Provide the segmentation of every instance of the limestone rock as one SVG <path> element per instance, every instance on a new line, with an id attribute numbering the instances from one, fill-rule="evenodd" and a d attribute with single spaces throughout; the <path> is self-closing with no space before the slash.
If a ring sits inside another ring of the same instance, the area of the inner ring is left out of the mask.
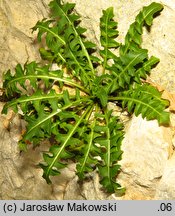
<path id="1" fill-rule="evenodd" d="M 86 180 L 82 183 L 79 182 L 77 177 L 74 178 L 68 183 L 66 188 L 65 189 L 64 198 L 65 200 L 69 199 L 76 200 L 76 199 L 83 200 L 112 200 L 117 199 L 115 195 L 116 194 L 110 194 L 106 193 L 102 187 L 99 182 L 100 180 L 98 173 L 95 171 L 88 177 L 90 178 Z"/>
<path id="2" fill-rule="evenodd" d="M 68 182 L 74 177 L 75 173 L 75 165 L 70 165 L 64 169 L 62 174 L 57 179 L 53 179 L 53 185 L 48 185 L 42 177 L 42 171 L 38 165 L 42 161 L 41 152 L 47 151 L 49 147 L 47 142 L 43 143 L 39 148 L 38 146 L 35 150 L 30 147 L 28 153 L 20 153 L 18 147 L 17 143 L 20 137 L 22 130 L 21 130 L 24 126 L 22 121 L 17 114 L 16 116 L 10 114 L 9 116 L 0 115 L 0 138 L 1 142 L 0 144 L 1 148 L 0 153 L 0 199 L 63 199 L 64 190 Z M 9 121 L 8 128 L 4 126 L 4 122 L 8 120 Z M 2 108 L 2 104 L 0 104 L 0 113 Z"/>
<path id="3" fill-rule="evenodd" d="M 118 178 L 122 185 L 124 184 L 128 190 L 126 194 L 122 199 L 153 199 L 155 195 L 157 185 L 159 182 L 164 172 L 165 166 L 168 160 L 171 156 L 173 152 L 172 139 L 172 131 L 168 128 L 158 126 L 157 121 L 148 121 L 144 120 L 140 117 L 135 117 L 131 120 L 126 129 L 126 134 L 122 146 L 123 152 L 124 150 L 122 161 L 120 162 L 122 169 L 122 171 L 118 177 Z"/>
<path id="4" fill-rule="evenodd" d="M 41 19 L 45 16 L 47 16 L 48 7 L 47 6 L 48 0 L 42 1 L 38 1 L 30 0 L 32 1 L 22 0 L 11 1 L 5 0 L 1 0 L 0 5 L 0 26 L 1 30 L 0 43 L 0 50 L 1 48 L 0 57 L 0 64 L 1 70 L 0 75 L 4 71 L 10 68 L 14 68 L 17 63 L 24 63 L 27 61 L 38 60 L 39 58 L 37 50 L 38 46 L 36 44 L 34 39 L 37 33 L 33 34 L 31 28 L 35 25 L 37 21 Z"/>
<path id="5" fill-rule="evenodd" d="M 132 200 L 147 200 L 154 199 L 156 192 L 157 185 L 158 185 L 162 176 L 164 176 L 168 177 L 166 173 L 164 174 L 168 162 L 171 157 L 173 152 L 172 143 L 172 131 L 168 128 L 158 126 L 157 121 L 148 121 L 144 120 L 140 117 L 134 117 L 128 124 L 126 128 L 126 134 L 122 146 L 123 152 L 123 157 L 120 163 L 121 165 L 121 173 L 118 175 L 117 180 L 121 185 L 126 187 L 126 193 L 123 197 L 118 197 L 114 194 L 111 195 L 104 193 L 99 183 L 99 177 L 96 172 L 93 175 L 91 181 L 85 181 L 84 185 L 78 187 L 79 195 L 83 196 L 83 199 L 114 199 L 123 200 L 127 199 Z M 73 194 L 74 187 L 77 187 L 77 181 L 78 180 L 74 179 L 69 183 L 69 187 L 66 191 L 65 195 L 66 199 L 71 194 Z M 70 196 L 76 200 L 77 193 L 74 197 Z M 167 178 L 163 177 L 165 179 L 162 184 L 165 183 L 166 179 Z M 171 161 L 171 165 L 173 164 Z M 171 188 L 170 183 L 169 186 Z"/>
<path id="6" fill-rule="evenodd" d="M 175 198 L 175 186 L 174 182 L 175 176 L 175 152 L 172 157 L 167 162 L 165 165 L 163 175 L 156 189 L 156 193 L 154 198 L 157 200 L 174 200 Z"/>

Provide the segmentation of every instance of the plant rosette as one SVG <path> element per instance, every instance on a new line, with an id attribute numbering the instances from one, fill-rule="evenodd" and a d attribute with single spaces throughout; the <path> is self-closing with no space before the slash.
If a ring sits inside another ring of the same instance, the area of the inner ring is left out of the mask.
<path id="1" fill-rule="evenodd" d="M 169 113 L 165 110 L 169 105 L 169 101 L 161 98 L 162 93 L 149 84 L 144 82 L 152 69 L 160 60 L 154 56 L 148 57 L 148 50 L 141 48 L 143 27 L 151 27 L 154 16 L 158 14 L 163 8 L 161 4 L 153 2 L 149 6 L 143 7 L 142 11 L 136 16 L 135 22 L 131 24 L 127 33 L 123 44 L 116 41 L 119 34 L 112 7 L 104 10 L 100 22 L 100 27 L 101 35 L 99 39 L 101 44 L 101 50 L 97 52 L 96 45 L 88 40 L 85 36 L 86 29 L 80 26 L 80 18 L 74 11 L 75 4 L 69 3 L 63 3 L 59 0 L 54 0 L 49 4 L 51 12 L 50 17 L 37 22 L 32 31 L 38 31 L 37 39 L 42 46 L 39 51 L 46 64 L 33 62 L 27 63 L 22 67 L 19 63 L 12 74 L 9 69 L 4 75 L 3 87 L 5 91 L 5 94 L 9 101 L 4 106 L 2 111 L 5 115 L 10 107 L 16 112 L 22 111 L 22 117 L 27 123 L 26 131 L 19 142 L 19 146 L 21 150 L 27 150 L 27 143 L 31 143 L 36 147 L 43 139 L 48 139 L 52 140 L 49 151 L 43 153 L 43 162 L 39 163 L 43 171 L 43 176 L 48 183 L 51 183 L 51 176 L 55 176 L 60 174 L 60 170 L 66 166 L 69 161 L 77 162 L 76 173 L 81 181 L 91 172 L 96 169 L 100 176 L 100 182 L 105 190 L 110 193 L 117 192 L 124 193 L 125 189 L 116 180 L 117 175 L 120 171 L 120 166 L 119 162 L 122 158 L 122 151 L 121 146 L 124 135 L 124 127 L 121 119 L 113 115 L 113 111 L 107 107 L 110 102 L 131 114 L 134 113 L 137 117 L 140 113 L 144 119 L 150 120 L 157 119 L 158 123 L 165 125 L 169 124 Z M 59 69 L 53 70 L 52 67 L 53 63 L 57 65 Z M 99 67 L 103 69 L 100 75 L 98 71 Z M 113 51 L 118 50 L 118 57 Z"/>

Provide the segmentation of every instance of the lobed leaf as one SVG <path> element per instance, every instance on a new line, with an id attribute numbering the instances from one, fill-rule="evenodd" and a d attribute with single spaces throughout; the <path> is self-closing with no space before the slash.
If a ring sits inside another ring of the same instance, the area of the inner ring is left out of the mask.
<path id="1" fill-rule="evenodd" d="M 45 37 L 47 48 L 42 47 L 42 55 L 47 58 L 55 60 L 58 64 L 62 64 L 72 71 L 73 76 L 77 78 L 86 86 L 90 84 L 90 80 L 94 78 L 94 69 L 93 64 L 96 59 L 98 64 L 97 58 L 92 59 L 89 54 L 90 50 L 95 49 L 95 44 L 91 42 L 85 40 L 83 34 L 86 30 L 78 25 L 79 20 L 79 16 L 72 12 L 75 5 L 70 3 L 63 4 L 59 1 L 54 0 L 50 3 L 50 7 L 52 12 L 52 20 L 45 19 L 41 22 L 37 23 L 33 30 L 39 30 L 38 35 L 39 41 L 41 41 L 41 35 L 46 34 L 46 37 Z"/>
<path id="2" fill-rule="evenodd" d="M 118 121 L 116 117 L 112 117 L 111 115 L 111 111 L 106 111 L 104 115 L 105 120 L 105 124 L 104 126 L 100 126 L 102 130 L 100 131 L 104 132 L 98 137 L 94 140 L 100 145 L 101 150 L 100 155 L 102 159 L 102 162 L 98 163 L 98 167 L 100 176 L 101 176 L 101 180 L 100 182 L 106 189 L 109 193 L 116 191 L 121 188 L 120 184 L 116 183 L 115 179 L 120 170 L 120 166 L 118 165 L 118 161 L 121 160 L 122 151 L 121 148 L 121 143 L 123 139 L 124 132 L 123 131 L 123 127 L 120 123 L 116 122 Z M 96 127 L 97 133 L 100 129 Z"/>
<path id="3" fill-rule="evenodd" d="M 137 15 L 134 23 L 130 25 L 130 27 L 126 35 L 125 40 L 125 44 L 120 47 L 120 54 L 121 56 L 125 55 L 128 51 L 133 50 L 133 51 L 139 49 L 142 41 L 141 36 L 143 32 L 143 27 L 145 24 L 149 26 L 151 26 L 152 25 L 153 17 L 159 12 L 163 9 L 163 5 L 159 3 L 154 2 L 149 5 L 144 7 L 143 7 L 142 11 Z"/>
<path id="4" fill-rule="evenodd" d="M 50 176 L 57 176 L 70 160 L 77 163 L 77 174 L 82 181 L 90 172 L 97 169 L 101 178 L 100 182 L 107 192 L 118 192 L 122 193 L 125 191 L 115 179 L 120 171 L 120 167 L 119 162 L 122 158 L 121 144 L 124 136 L 123 125 L 118 118 L 113 116 L 113 111 L 108 109 L 108 103 L 116 101 L 117 105 L 122 107 L 130 113 L 135 113 L 136 116 L 140 114 L 148 120 L 157 119 L 160 124 L 169 124 L 169 113 L 164 110 L 169 106 L 169 101 L 161 99 L 161 93 L 155 88 L 147 84 L 142 84 L 143 80 L 146 79 L 151 70 L 160 60 L 153 56 L 149 57 L 147 50 L 141 47 L 143 28 L 145 26 L 151 26 L 154 16 L 164 8 L 160 3 L 153 3 L 143 9 L 137 16 L 134 23 L 130 27 L 126 35 L 124 44 L 119 44 L 116 40 L 119 34 L 117 28 L 118 23 L 114 21 L 113 7 L 104 10 L 100 22 L 100 29 L 101 33 L 100 40 L 102 49 L 94 55 L 97 50 L 95 44 L 87 40 L 85 36 L 86 29 L 80 26 L 80 16 L 74 12 L 75 4 L 69 3 L 64 3 L 60 0 L 52 0 L 49 5 L 51 10 L 50 18 L 40 21 L 33 27 L 33 31 L 38 30 L 37 38 L 41 45 L 40 52 L 42 59 L 49 61 L 44 67 L 35 62 L 27 63 L 23 66 L 17 65 L 14 72 L 8 70 L 3 76 L 4 81 L 3 86 L 6 96 L 10 100 L 5 105 L 2 111 L 5 115 L 10 107 L 16 112 L 22 111 L 22 115 L 27 123 L 26 131 L 22 136 L 19 142 L 20 150 L 27 151 L 27 144 L 38 145 L 42 139 L 49 139 L 51 146 L 48 151 L 43 153 L 43 162 L 39 164 L 43 170 L 43 176 L 49 184 L 51 182 Z M 56 70 L 51 69 L 52 63 L 56 63 L 60 69 Z M 102 75 L 97 69 L 98 64 L 102 70 Z M 119 56 L 115 54 L 116 49 L 119 49 Z"/>
<path id="5" fill-rule="evenodd" d="M 167 113 L 165 110 L 169 105 L 169 101 L 162 99 L 161 98 L 161 93 L 155 88 L 149 85 L 145 84 L 143 85 L 139 85 L 134 88 L 127 91 L 122 92 L 119 96 L 114 99 L 118 100 L 122 100 L 122 104 L 123 108 L 127 108 L 129 113 L 134 112 L 137 117 L 141 113 L 142 117 L 147 119 L 148 120 L 158 119 L 159 124 L 169 124 L 170 119 L 170 115 L 168 111 Z"/>
<path id="6" fill-rule="evenodd" d="M 131 85 L 133 81 L 140 83 L 142 78 L 146 79 L 147 75 L 152 67 L 156 65 L 157 64 L 159 60 L 157 58 L 153 57 L 149 59 L 147 54 L 147 50 L 141 48 L 142 39 L 141 38 L 143 31 L 143 26 L 149 24 L 149 27 L 152 23 L 152 20 L 154 15 L 158 12 L 160 12 L 163 8 L 162 4 L 157 3 L 153 3 L 148 6 L 143 8 L 143 10 L 137 15 L 134 23 L 130 25 L 130 27 L 126 35 L 124 44 L 120 46 L 120 57 L 116 62 L 116 59 L 110 70 L 116 77 L 114 82 L 118 83 L 118 87 L 116 84 L 116 88 L 120 88 L 126 89 Z"/>
<path id="7" fill-rule="evenodd" d="M 43 176 L 49 184 L 50 183 L 51 183 L 49 176 L 51 176 L 59 174 L 59 169 L 64 167 L 62 166 L 60 168 L 60 164 L 62 165 L 61 160 L 62 159 L 66 159 L 72 157 L 72 156 L 73 155 L 66 151 L 66 147 L 71 140 L 73 135 L 75 134 L 78 127 L 81 123 L 91 108 L 90 105 L 87 109 L 77 121 L 76 120 L 74 126 L 69 129 L 65 135 L 64 139 L 60 139 L 60 137 L 62 137 L 59 131 L 57 131 L 58 135 L 56 139 L 59 141 L 59 146 L 50 147 L 49 154 L 45 155 L 44 160 L 45 158 L 45 163 L 40 166 L 43 168 L 44 174 L 43 172 Z M 50 152 L 52 153 L 51 157 L 49 156 Z M 53 151 L 54 149 L 54 153 Z M 56 173 L 55 171 L 56 169 Z"/>
<path id="8" fill-rule="evenodd" d="M 118 23 L 113 20 L 114 17 L 113 8 L 111 7 L 103 11 L 103 15 L 100 19 L 100 28 L 101 32 L 100 41 L 103 48 L 104 49 L 100 51 L 100 53 L 104 60 L 103 61 L 103 73 L 105 72 L 105 68 L 106 69 L 109 67 L 108 62 L 109 59 L 113 59 L 113 58 L 115 55 L 111 53 L 109 49 L 119 47 L 119 44 L 115 39 L 118 37 L 117 24 Z"/>

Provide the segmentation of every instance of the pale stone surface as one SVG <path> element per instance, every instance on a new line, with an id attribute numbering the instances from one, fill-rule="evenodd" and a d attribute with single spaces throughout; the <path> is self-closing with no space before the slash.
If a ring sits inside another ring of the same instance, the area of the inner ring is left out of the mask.
<path id="1" fill-rule="evenodd" d="M 126 184 L 126 188 L 128 188 L 128 191 L 123 199 L 150 199 L 154 198 L 156 187 L 164 172 L 165 166 L 168 160 L 172 155 L 173 150 L 172 143 L 172 131 L 168 128 L 158 126 L 157 121 L 148 121 L 144 120 L 140 117 L 133 117 L 132 121 L 128 125 L 126 129 L 127 133 L 123 142 L 122 148 L 124 152 L 122 161 L 120 163 L 122 167 L 122 171 L 118 178 L 121 183 Z"/>
<path id="2" fill-rule="evenodd" d="M 169 159 L 165 165 L 163 176 L 160 181 L 158 187 L 156 189 L 155 199 L 160 200 L 166 199 L 170 199 L 174 200 L 175 198 L 175 184 L 173 182 L 175 178 L 175 153 L 174 153 L 170 160 Z"/>
<path id="3" fill-rule="evenodd" d="M 172 143 L 172 131 L 168 128 L 158 126 L 157 121 L 148 121 L 144 120 L 140 117 L 135 117 L 130 121 L 126 127 L 126 134 L 122 146 L 123 152 L 123 158 L 120 163 L 121 165 L 121 172 L 118 176 L 118 182 L 127 189 L 126 195 L 119 197 L 112 195 L 107 194 L 102 191 L 99 183 L 99 179 L 98 174 L 94 173 L 91 181 L 84 183 L 79 190 L 81 195 L 86 199 L 122 199 L 136 200 L 148 199 L 146 200 L 154 199 L 157 188 L 157 193 L 159 193 L 159 190 L 163 190 L 162 187 L 166 185 L 164 184 L 168 176 L 166 172 L 164 173 L 165 168 L 166 170 L 167 163 L 169 163 L 168 159 L 171 158 L 173 152 Z M 77 180 L 73 179 L 69 184 L 69 190 L 65 193 L 66 198 L 73 193 L 74 187 L 77 187 Z M 158 185 L 161 178 L 165 179 L 160 187 Z M 170 178 L 169 186 L 171 189 L 171 184 L 174 178 Z M 74 198 L 75 199 L 77 195 L 75 195 Z"/>
<path id="4" fill-rule="evenodd" d="M 38 164 L 42 159 L 41 155 L 41 151 L 46 151 L 49 147 L 47 142 L 42 144 L 41 146 L 35 149 L 29 148 L 29 151 L 26 153 L 20 153 L 18 149 L 17 142 L 21 133 L 21 128 L 23 127 L 23 123 L 18 116 L 13 116 L 12 118 L 8 117 L 9 123 L 10 121 L 8 129 L 4 127 L 4 123 L 7 118 L 4 116 L 0 116 L 0 138 L 1 142 L 0 144 L 1 148 L 0 153 L 0 199 L 63 199 L 64 189 L 69 181 L 75 176 L 75 165 L 69 165 L 68 168 L 64 169 L 63 174 L 60 175 L 58 179 L 53 179 L 53 185 L 48 185 L 42 177 L 42 172 L 38 165 Z"/>
<path id="5" fill-rule="evenodd" d="M 37 21 L 41 19 L 45 16 L 47 16 L 48 6 L 47 8 L 47 3 L 49 3 L 49 0 L 41 0 L 37 1 L 29 0 L 31 1 L 25 0 L 15 0 L 11 1 L 7 0 L 0 0 L 0 27 L 1 31 L 0 42 L 0 50 L 1 48 L 0 57 L 0 66 L 1 70 L 0 75 L 5 70 L 9 68 L 14 68 L 18 62 L 25 63 L 26 61 L 37 60 L 39 59 L 36 42 L 34 39 L 36 34 L 32 34 L 31 28 L 35 25 Z"/>
<path id="6" fill-rule="evenodd" d="M 89 179 L 82 184 L 79 183 L 75 173 L 75 164 L 70 164 L 62 173 L 58 178 L 53 178 L 53 185 L 47 185 L 41 177 L 42 173 L 41 169 L 37 166 L 41 159 L 40 149 L 43 151 L 47 149 L 47 144 L 35 149 L 35 151 L 31 149 L 26 153 L 20 153 L 17 146 L 17 142 L 20 136 L 24 123 L 20 120 L 19 116 L 14 116 L 12 113 L 7 116 L 0 116 L 0 199 L 149 199 L 175 199 L 175 193 L 174 181 L 175 175 L 175 158 L 172 145 L 174 133 L 171 128 L 159 127 L 156 121 L 147 122 L 139 117 L 134 117 L 127 125 L 125 138 L 122 147 L 124 151 L 123 158 L 121 162 L 122 168 L 121 172 L 118 177 L 118 181 L 127 189 L 125 196 L 121 197 L 104 193 L 101 189 L 99 182 L 99 177 L 96 172 L 92 173 Z M 13 67 L 18 63 L 24 63 L 28 61 L 40 59 L 37 51 L 38 47 L 36 40 L 36 33 L 32 34 L 31 29 L 37 21 L 47 16 L 49 0 L 0 0 L 0 77 L 1 77 L 3 71 Z M 171 93 L 175 91 L 175 77 L 174 73 L 175 67 L 174 55 L 175 47 L 175 0 L 161 0 L 164 5 L 164 9 L 161 13 L 155 20 L 150 32 L 144 31 L 143 46 L 149 49 L 150 55 L 154 55 L 160 58 L 160 62 L 156 68 L 151 72 L 151 78 L 157 83 L 168 89 Z M 93 1 L 89 0 L 84 1 L 74 0 L 68 0 L 76 3 L 76 10 L 82 17 L 82 24 L 88 28 L 87 36 L 99 45 L 99 19 L 102 14 L 102 10 L 113 5 L 116 20 L 119 22 L 118 26 L 120 33 L 118 40 L 122 42 L 129 26 L 133 21 L 135 17 L 142 7 L 152 2 L 151 0 L 123 0 L 119 1 L 113 0 L 108 1 L 104 0 Z M 172 115 L 172 125 L 175 125 L 174 115 Z M 0 88 L 2 85 L 2 79 L 0 78 Z M 1 110 L 3 104 L 0 104 Z"/>

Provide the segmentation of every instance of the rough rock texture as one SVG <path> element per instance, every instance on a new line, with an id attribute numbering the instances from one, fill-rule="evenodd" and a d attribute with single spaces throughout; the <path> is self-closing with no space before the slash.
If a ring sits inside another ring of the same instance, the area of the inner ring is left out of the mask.
<path id="1" fill-rule="evenodd" d="M 175 199 L 175 188 L 174 184 L 175 174 L 175 154 L 173 150 L 174 136 L 173 128 L 175 125 L 174 115 L 172 115 L 172 128 L 159 127 L 156 121 L 146 121 L 139 117 L 134 117 L 126 124 L 126 135 L 122 147 L 124 151 L 123 158 L 121 162 L 122 170 L 118 177 L 118 181 L 127 189 L 125 196 L 119 197 L 114 194 L 110 195 L 105 193 L 101 188 L 97 172 L 92 173 L 89 179 L 82 184 L 79 183 L 75 173 L 75 164 L 70 164 L 59 177 L 53 179 L 54 185 L 47 185 L 41 177 L 43 173 L 37 165 L 41 159 L 40 151 L 47 150 L 47 142 L 34 151 L 32 148 L 26 153 L 20 153 L 18 149 L 17 143 L 24 125 L 19 117 L 10 112 L 7 116 L 0 116 L 0 199 L 149 199 Z M 26 61 L 39 60 L 39 56 L 37 51 L 38 47 L 36 43 L 36 35 L 31 33 L 31 29 L 39 19 L 41 19 L 48 14 L 48 6 L 49 0 L 0 0 L 0 27 L 1 31 L 0 38 L 0 88 L 2 85 L 2 72 L 10 68 L 14 68 L 17 63 L 25 63 Z M 144 33 L 143 42 L 144 47 L 149 49 L 150 55 L 154 55 L 160 58 L 160 63 L 151 73 L 152 80 L 173 93 L 175 90 L 175 63 L 174 59 L 175 45 L 175 0 L 161 0 L 164 5 L 164 9 L 161 13 L 155 20 L 150 32 L 145 29 Z M 152 2 L 151 0 L 133 0 L 129 1 L 125 0 L 118 1 L 112 0 L 107 1 L 103 0 L 94 1 L 88 0 L 84 1 L 74 0 L 68 0 L 76 3 L 76 10 L 83 18 L 82 24 L 88 28 L 88 37 L 98 44 L 99 36 L 99 20 L 103 9 L 113 5 L 116 17 L 119 23 L 119 29 L 120 33 L 119 40 L 123 41 L 125 33 L 139 11 L 142 7 Z M 4 104 L 0 103 L 0 112 Z"/>
<path id="2" fill-rule="evenodd" d="M 173 183 L 173 179 L 175 179 L 175 153 L 173 153 L 172 157 L 168 160 L 166 164 L 165 163 L 164 171 L 163 175 L 159 182 L 159 186 L 156 189 L 156 193 L 154 198 L 157 199 L 161 199 L 159 200 L 166 199 L 170 199 L 170 197 L 173 201 L 175 198 L 175 185 Z"/>
<path id="3" fill-rule="evenodd" d="M 148 121 L 144 120 L 140 117 L 134 117 L 127 127 L 126 132 L 127 130 L 123 144 L 123 151 L 124 149 L 123 159 L 121 162 L 122 168 L 122 172 L 119 176 L 119 180 L 125 184 L 128 190 L 124 198 L 127 199 L 150 199 L 154 198 L 156 187 L 159 191 L 159 182 L 164 172 L 167 161 L 172 156 L 173 150 L 172 142 L 171 140 L 172 136 L 171 132 L 169 128 L 161 127 L 158 126 L 157 121 Z"/>
<path id="4" fill-rule="evenodd" d="M 118 177 L 118 181 L 127 188 L 126 195 L 122 197 L 118 197 L 114 195 L 110 195 L 106 194 L 100 190 L 98 175 L 95 173 L 93 174 L 92 181 L 87 182 L 77 190 L 81 191 L 81 195 L 87 199 L 122 199 L 136 200 L 148 199 L 146 200 L 154 199 L 156 194 L 157 199 L 159 198 L 157 194 L 163 194 L 162 190 L 165 189 L 166 193 L 170 193 L 171 184 L 173 182 L 173 178 L 169 179 L 169 191 L 167 191 L 165 183 L 168 177 L 168 173 L 173 169 L 171 160 L 173 159 L 167 160 L 172 157 L 173 151 L 172 140 L 172 131 L 168 128 L 158 126 L 157 121 L 148 121 L 144 120 L 140 117 L 135 117 L 127 124 L 126 129 L 126 133 L 125 138 L 123 142 L 122 148 L 124 152 L 122 161 L 120 162 L 122 170 Z M 68 188 L 69 188 L 66 192 L 65 197 L 67 198 L 72 195 L 75 187 L 77 188 L 77 180 L 75 177 L 69 184 Z M 172 196 L 169 194 L 164 198 L 169 198 Z M 77 197 L 74 195 L 74 199 Z M 166 176 L 166 179 L 163 177 Z M 164 199 L 163 197 L 159 196 Z"/>

